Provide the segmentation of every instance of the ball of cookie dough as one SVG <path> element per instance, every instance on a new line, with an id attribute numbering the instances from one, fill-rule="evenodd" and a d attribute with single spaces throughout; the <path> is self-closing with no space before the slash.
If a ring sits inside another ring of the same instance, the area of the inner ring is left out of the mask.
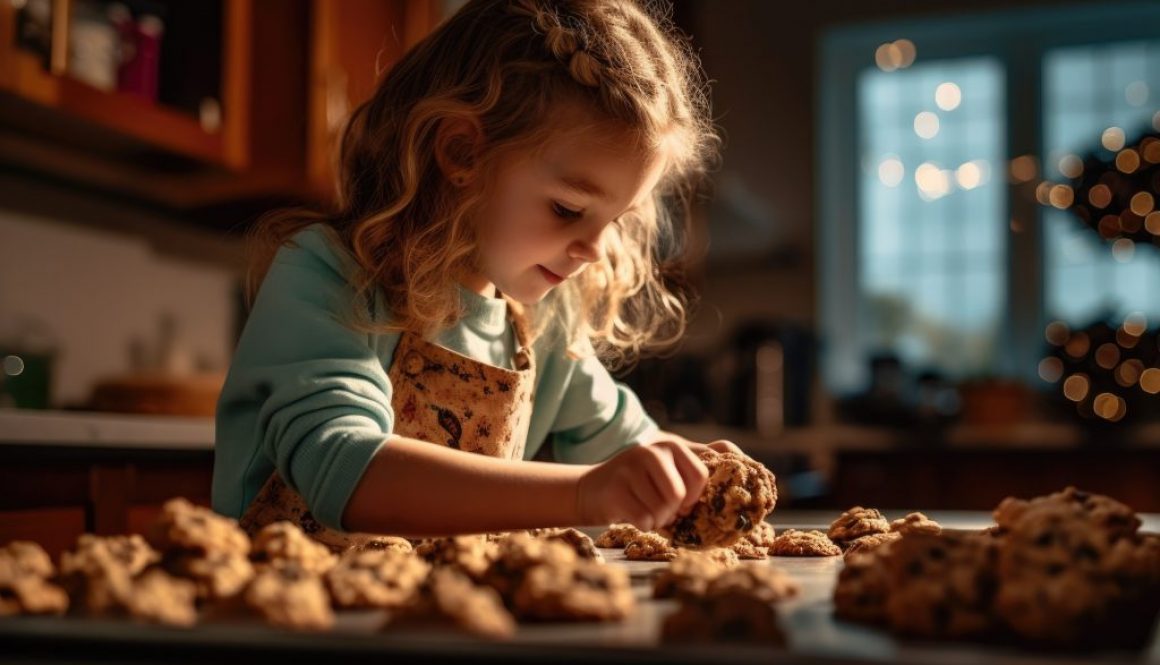
<path id="1" fill-rule="evenodd" d="M 760 463 L 743 455 L 706 450 L 697 453 L 709 469 L 709 478 L 701 495 L 688 514 L 657 530 L 676 546 L 694 549 L 730 546 L 755 529 L 775 507 L 777 493 L 774 475 Z"/>

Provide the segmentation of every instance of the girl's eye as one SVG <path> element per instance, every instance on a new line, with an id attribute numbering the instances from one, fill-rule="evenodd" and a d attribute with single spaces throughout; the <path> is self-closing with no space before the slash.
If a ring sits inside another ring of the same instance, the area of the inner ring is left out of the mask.
<path id="1" fill-rule="evenodd" d="M 552 203 L 553 210 L 557 216 L 563 219 L 570 220 L 578 219 L 583 216 L 583 211 L 572 210 L 558 203 Z"/>

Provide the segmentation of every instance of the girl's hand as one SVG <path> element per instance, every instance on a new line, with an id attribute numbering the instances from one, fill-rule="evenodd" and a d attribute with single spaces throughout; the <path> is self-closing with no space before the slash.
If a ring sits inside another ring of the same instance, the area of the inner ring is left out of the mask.
<path id="1" fill-rule="evenodd" d="M 726 440 L 719 440 L 706 444 L 698 443 L 686 440 L 684 445 L 695 451 L 704 448 L 708 448 L 723 453 L 727 452 L 747 456 L 739 447 L 730 441 Z"/>
<path id="2" fill-rule="evenodd" d="M 617 522 L 629 522 L 643 530 L 649 531 L 670 523 L 679 515 L 688 511 L 698 499 L 707 481 L 708 470 L 691 449 L 680 442 L 664 439 L 645 445 L 634 446 L 586 472 L 580 479 L 577 488 L 577 508 L 584 525 L 602 525 Z"/>
<path id="3" fill-rule="evenodd" d="M 740 455 L 746 454 L 736 445 L 732 442 L 727 440 L 717 440 L 707 444 L 692 441 L 673 433 L 664 431 L 659 431 L 652 441 L 656 442 L 668 440 L 677 442 L 696 452 L 700 451 L 707 448 L 720 452 L 728 452 Z"/>

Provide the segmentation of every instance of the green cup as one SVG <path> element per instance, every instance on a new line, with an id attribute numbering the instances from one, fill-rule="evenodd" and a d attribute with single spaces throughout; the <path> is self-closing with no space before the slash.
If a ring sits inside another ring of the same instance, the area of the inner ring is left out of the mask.
<path id="1" fill-rule="evenodd" d="M 53 356 L 52 352 L 25 352 L 14 348 L 0 347 L 0 407 L 31 409 L 48 409 L 50 404 L 51 375 Z"/>

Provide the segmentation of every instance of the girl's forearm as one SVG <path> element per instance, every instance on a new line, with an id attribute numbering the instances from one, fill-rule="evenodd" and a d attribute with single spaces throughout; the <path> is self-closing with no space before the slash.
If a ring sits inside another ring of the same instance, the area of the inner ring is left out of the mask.
<path id="1" fill-rule="evenodd" d="M 577 498 L 578 480 L 589 467 L 540 462 L 504 460 L 457 450 L 423 441 L 392 435 L 371 462 L 347 504 L 343 518 L 344 525 L 349 531 L 422 537 L 464 533 L 477 533 L 542 527 L 579 525 L 581 521 Z"/>

